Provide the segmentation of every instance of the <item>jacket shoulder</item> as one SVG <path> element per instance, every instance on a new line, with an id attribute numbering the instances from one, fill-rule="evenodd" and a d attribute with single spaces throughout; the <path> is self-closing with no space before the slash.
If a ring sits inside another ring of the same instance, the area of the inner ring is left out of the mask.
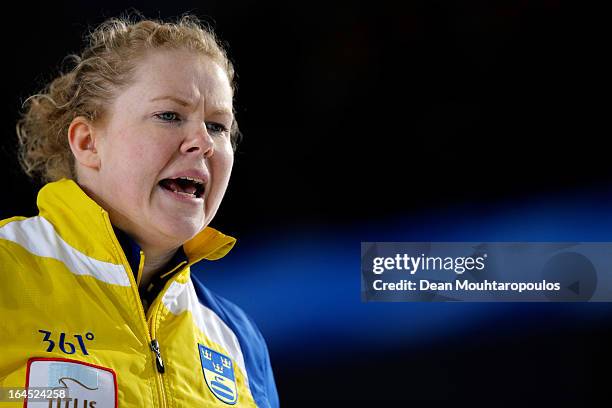
<path id="1" fill-rule="evenodd" d="M 0 220 L 0 228 L 1 228 L 10 223 L 15 221 L 19 221 L 27 219 L 29 217 L 19 216 L 15 216 L 13 217 L 12 217 Z"/>
<path id="2" fill-rule="evenodd" d="M 20 223 L 15 223 L 18 221 L 22 221 L 28 219 L 28 217 L 18 216 L 13 217 L 0 220 L 0 248 L 3 252 L 10 251 L 10 246 L 12 241 L 14 241 L 14 236 L 17 231 L 21 230 Z"/>
<path id="3" fill-rule="evenodd" d="M 252 319 L 237 305 L 207 288 L 196 274 L 192 274 L 191 277 L 193 283 L 200 303 L 214 311 L 221 319 L 224 323 L 230 327 L 238 337 L 245 337 L 248 341 L 248 346 L 260 346 L 264 341 L 261 333 Z"/>
<path id="4" fill-rule="evenodd" d="M 278 407 L 279 403 L 277 391 L 274 379 L 267 345 L 261 332 L 253 320 L 240 307 L 204 286 L 197 274 L 192 274 L 191 278 L 200 303 L 214 311 L 235 334 L 240 344 L 249 378 L 249 385 L 255 400 L 260 407 Z"/>

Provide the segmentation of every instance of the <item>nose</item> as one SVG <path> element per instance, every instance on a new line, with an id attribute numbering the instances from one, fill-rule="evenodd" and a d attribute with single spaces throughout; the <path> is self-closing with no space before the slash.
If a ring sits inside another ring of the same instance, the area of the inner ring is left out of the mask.
<path id="1" fill-rule="evenodd" d="M 201 154 L 207 158 L 213 155 L 214 151 L 214 142 L 207 130 L 206 125 L 204 122 L 196 126 L 195 129 L 191 129 L 181 145 L 180 151 L 185 154 Z"/>

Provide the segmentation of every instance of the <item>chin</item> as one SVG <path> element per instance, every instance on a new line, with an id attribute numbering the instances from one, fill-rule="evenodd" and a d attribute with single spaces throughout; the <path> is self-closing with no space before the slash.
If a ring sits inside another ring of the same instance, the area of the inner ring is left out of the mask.
<path id="1" fill-rule="evenodd" d="M 204 216 L 197 219 L 189 218 L 174 218 L 165 220 L 158 225 L 158 229 L 166 236 L 170 238 L 174 245 L 181 245 L 195 236 L 205 227 Z"/>

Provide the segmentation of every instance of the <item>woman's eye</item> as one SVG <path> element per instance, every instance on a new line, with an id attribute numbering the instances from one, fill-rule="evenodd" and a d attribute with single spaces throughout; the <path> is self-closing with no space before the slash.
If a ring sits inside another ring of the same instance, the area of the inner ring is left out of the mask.
<path id="1" fill-rule="evenodd" d="M 206 125 L 208 131 L 212 134 L 221 134 L 227 132 L 228 130 L 224 125 L 217 123 L 211 122 L 207 122 Z"/>
<path id="2" fill-rule="evenodd" d="M 156 114 L 155 117 L 163 121 L 168 122 L 175 122 L 179 121 L 179 116 L 178 114 L 174 112 L 168 111 L 169 112 L 164 112 Z"/>

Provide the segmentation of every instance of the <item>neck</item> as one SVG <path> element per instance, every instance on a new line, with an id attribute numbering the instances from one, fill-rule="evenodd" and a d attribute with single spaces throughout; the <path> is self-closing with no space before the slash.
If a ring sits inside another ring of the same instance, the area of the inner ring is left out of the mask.
<path id="1" fill-rule="evenodd" d="M 149 284 L 152 278 L 157 274 L 161 272 L 174 255 L 176 252 L 177 248 L 163 250 L 154 248 L 148 248 L 145 246 L 140 247 L 145 255 L 145 260 L 140 283 L 140 288 L 146 288 Z"/>

